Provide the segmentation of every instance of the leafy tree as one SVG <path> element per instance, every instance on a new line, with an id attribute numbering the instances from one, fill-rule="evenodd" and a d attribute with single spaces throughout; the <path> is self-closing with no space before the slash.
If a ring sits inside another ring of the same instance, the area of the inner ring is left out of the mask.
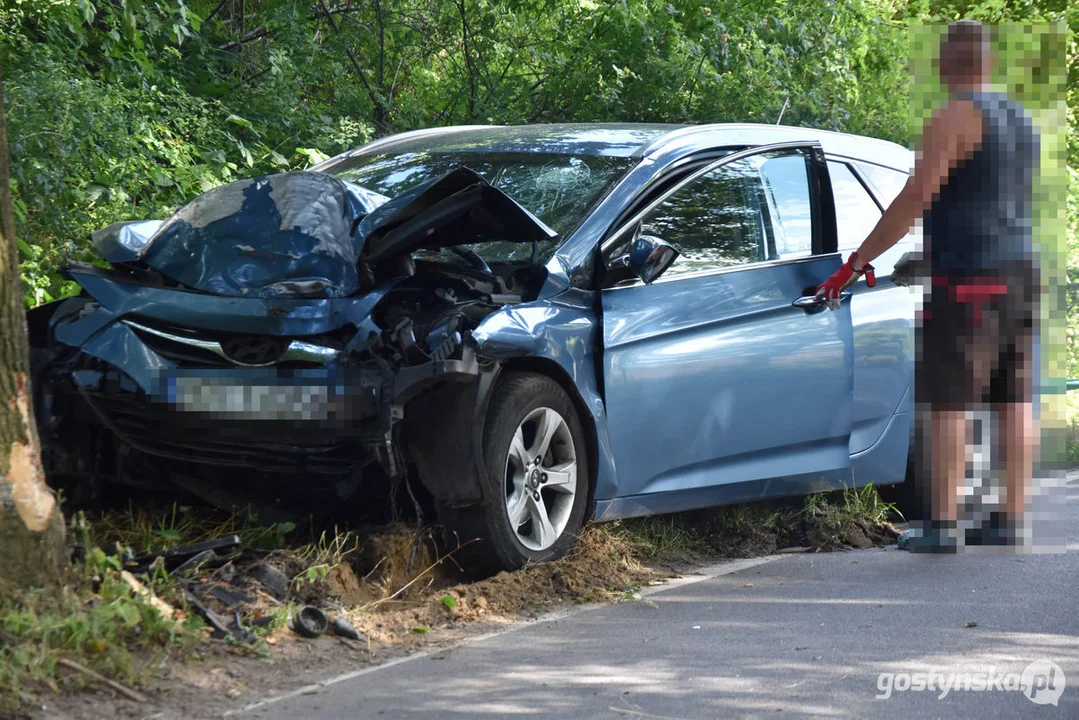
<path id="1" fill-rule="evenodd" d="M 28 303 L 39 303 L 73 290 L 56 272 L 67 258 L 89 259 L 87 233 L 116 220 L 161 216 L 209 187 L 243 176 L 297 168 L 384 134 L 433 125 L 580 121 L 709 122 L 742 121 L 808 125 L 910 142 L 909 29 L 915 23 L 973 17 L 992 22 L 1057 20 L 1068 24 L 1068 125 L 1076 128 L 1078 7 L 1061 0 L 963 2 L 952 0 L 619 0 L 143 0 L 10 0 L 0 7 L 0 54 L 7 56 L 15 206 Z M 1071 173 L 1079 172 L 1079 133 L 1071 132 L 1068 149 Z M 1078 226 L 1072 199 L 1071 244 Z"/>

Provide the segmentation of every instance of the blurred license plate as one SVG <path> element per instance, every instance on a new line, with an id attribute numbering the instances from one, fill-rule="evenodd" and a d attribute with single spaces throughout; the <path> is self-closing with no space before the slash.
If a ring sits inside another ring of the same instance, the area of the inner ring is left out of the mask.
<path id="1" fill-rule="evenodd" d="M 340 398 L 336 388 L 328 385 L 259 383 L 254 381 L 242 383 L 232 379 L 209 376 L 180 376 L 171 378 L 169 397 L 171 404 L 180 411 L 206 414 L 225 418 L 279 420 L 324 420 L 336 409 Z"/>

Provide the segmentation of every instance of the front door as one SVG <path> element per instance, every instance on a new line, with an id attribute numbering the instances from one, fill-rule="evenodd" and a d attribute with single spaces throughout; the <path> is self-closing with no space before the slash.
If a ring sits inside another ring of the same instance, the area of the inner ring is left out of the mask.
<path id="1" fill-rule="evenodd" d="M 791 305 L 834 272 L 841 262 L 822 217 L 832 206 L 817 199 L 831 189 L 820 178 L 820 151 L 802 148 L 758 153 L 729 161 L 677 191 L 644 217 L 641 231 L 671 242 L 682 254 L 661 278 L 649 286 L 634 280 L 602 291 L 605 396 L 617 479 L 614 494 L 630 503 L 621 514 L 633 514 L 633 499 L 642 501 L 639 511 L 668 511 L 839 487 L 850 480 L 849 446 L 852 396 L 852 328 L 848 302 L 834 312 L 816 306 L 805 310 Z"/>

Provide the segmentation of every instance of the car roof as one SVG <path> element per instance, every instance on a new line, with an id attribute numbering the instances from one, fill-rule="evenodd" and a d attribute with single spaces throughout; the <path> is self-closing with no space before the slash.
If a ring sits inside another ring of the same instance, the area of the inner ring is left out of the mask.
<path id="1" fill-rule="evenodd" d="M 360 155 L 378 152 L 465 152 L 472 151 L 495 152 L 536 152 L 560 154 L 630 157 L 634 156 L 656 139 L 683 127 L 679 125 L 620 123 L 568 123 L 564 124 L 539 124 L 504 126 L 493 125 L 453 126 L 427 129 L 387 136 L 359 148 L 349 155 Z"/>
<path id="2" fill-rule="evenodd" d="M 442 152 L 457 153 L 478 152 L 535 152 L 632 158 L 662 158 L 682 155 L 693 151 L 725 146 L 752 146 L 793 141 L 820 142 L 826 154 L 873 162 L 905 171 L 910 169 L 913 156 L 909 150 L 895 143 L 862 136 L 794 126 L 732 123 L 697 125 L 628 123 L 566 123 L 501 126 L 492 125 L 448 126 L 401 133 L 381 138 L 322 164 L 327 167 L 347 157 L 377 153 Z"/>
<path id="3" fill-rule="evenodd" d="M 826 155 L 853 159 L 886 166 L 907 172 L 911 169 L 914 157 L 911 151 L 899 144 L 870 137 L 804 127 L 758 124 L 731 124 L 685 126 L 661 136 L 642 151 L 642 156 L 679 155 L 712 147 L 733 146 L 756 146 L 785 142 L 819 142 Z"/>

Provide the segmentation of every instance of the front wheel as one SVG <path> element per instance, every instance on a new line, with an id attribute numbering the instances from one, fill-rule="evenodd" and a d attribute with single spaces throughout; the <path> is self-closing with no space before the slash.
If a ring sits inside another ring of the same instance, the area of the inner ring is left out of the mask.
<path id="1" fill-rule="evenodd" d="M 549 561 L 564 556 L 573 546 L 584 522 L 590 484 L 587 447 L 574 404 L 559 384 L 542 374 L 514 373 L 504 376 L 495 389 L 484 424 L 485 478 L 488 501 L 483 506 L 446 512 L 444 522 L 464 545 L 462 554 L 470 568 L 482 571 L 513 570 L 530 563 Z"/>

